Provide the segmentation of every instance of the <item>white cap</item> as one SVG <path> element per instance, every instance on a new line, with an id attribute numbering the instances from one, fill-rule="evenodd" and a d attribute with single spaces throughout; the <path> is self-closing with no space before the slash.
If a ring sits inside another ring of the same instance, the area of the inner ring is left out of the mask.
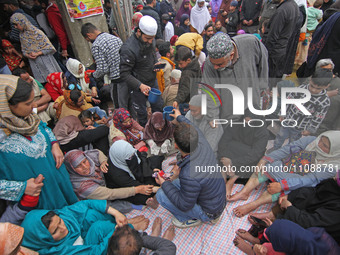
<path id="1" fill-rule="evenodd" d="M 157 28 L 158 28 L 156 20 L 150 16 L 144 16 L 140 19 L 139 23 L 139 27 L 141 31 L 145 34 L 149 36 L 155 36 L 157 32 Z"/>

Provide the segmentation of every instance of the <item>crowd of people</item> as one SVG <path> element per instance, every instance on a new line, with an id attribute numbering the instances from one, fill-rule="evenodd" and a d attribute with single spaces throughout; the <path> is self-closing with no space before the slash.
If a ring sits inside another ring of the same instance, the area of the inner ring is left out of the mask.
<path id="1" fill-rule="evenodd" d="M 246 254 L 309 254 L 340 254 L 340 93 L 340 40 L 340 1 L 320 0 L 133 0 L 132 34 L 125 42 L 120 39 L 110 0 L 102 1 L 109 33 L 103 32 L 92 23 L 83 23 L 78 39 L 90 42 L 94 64 L 87 67 L 74 55 L 61 14 L 55 2 L 48 0 L 0 0 L 1 11 L 9 18 L 2 25 L 0 51 L 0 254 L 140 254 L 143 247 L 152 250 L 152 254 L 176 255 L 175 228 L 188 228 L 206 224 L 213 226 L 220 223 L 225 208 L 240 200 L 247 201 L 254 190 L 262 183 L 267 189 L 255 200 L 232 209 L 235 217 L 247 217 L 252 226 L 249 230 L 238 229 L 233 244 Z M 162 218 L 156 217 L 149 235 L 145 232 L 151 222 L 141 212 L 147 208 L 156 212 L 159 205 L 172 213 L 171 226 L 161 236 Z M 270 203 L 274 205 L 269 212 L 253 213 L 259 206 Z M 125 215 L 133 210 L 140 211 L 140 215 L 129 219 Z M 245 185 L 238 193 L 233 189 L 235 183 Z"/>

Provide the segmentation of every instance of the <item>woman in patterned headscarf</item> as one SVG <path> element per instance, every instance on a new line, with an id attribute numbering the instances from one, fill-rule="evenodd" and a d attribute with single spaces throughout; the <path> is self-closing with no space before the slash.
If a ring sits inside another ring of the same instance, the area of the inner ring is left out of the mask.
<path id="1" fill-rule="evenodd" d="M 42 83 L 46 83 L 46 78 L 48 74 L 55 72 L 61 72 L 61 70 L 53 55 L 56 51 L 55 49 L 45 34 L 40 30 L 33 26 L 27 18 L 23 14 L 19 13 L 16 13 L 11 16 L 10 21 L 20 32 L 20 40 L 22 53 L 29 59 L 29 63 L 33 73 L 35 79 Z"/>
<path id="2" fill-rule="evenodd" d="M 59 208 L 76 202 L 77 198 L 73 191 L 69 176 L 63 163 L 64 157 L 52 131 L 47 127 L 45 123 L 41 122 L 36 114 L 32 112 L 33 107 L 34 93 L 32 86 L 20 78 L 12 75 L 0 75 L 0 175 L 2 179 L 14 181 L 25 181 L 40 174 L 45 177 L 37 208 L 52 209 Z"/>

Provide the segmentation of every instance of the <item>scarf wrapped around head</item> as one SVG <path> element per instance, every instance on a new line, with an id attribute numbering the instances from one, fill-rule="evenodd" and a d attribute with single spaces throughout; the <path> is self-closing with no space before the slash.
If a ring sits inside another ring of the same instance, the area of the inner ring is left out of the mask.
<path id="1" fill-rule="evenodd" d="M 140 142 L 141 140 L 141 138 L 137 135 L 139 134 L 135 134 L 132 129 L 132 122 L 129 126 L 123 125 L 123 123 L 127 118 L 131 118 L 131 120 L 132 120 L 131 116 L 129 112 L 123 108 L 119 108 L 114 112 L 113 116 L 113 120 L 114 126 L 122 132 L 123 132 L 126 137 L 127 141 L 133 145 L 134 145 Z"/>
<path id="2" fill-rule="evenodd" d="M 12 71 L 19 66 L 22 60 L 23 59 L 19 56 L 15 54 L 7 54 L 4 50 L 4 53 L 2 54 L 7 64 L 11 71 Z M 7 40 L 3 39 L 2 42 L 2 47 L 5 48 L 14 48 L 14 46 Z"/>
<path id="3" fill-rule="evenodd" d="M 56 51 L 46 35 L 40 30 L 35 27 L 31 23 L 23 14 L 19 13 L 16 13 L 11 16 L 10 21 L 10 22 L 14 24 L 18 24 L 23 27 L 24 31 L 20 31 L 19 35 L 20 39 L 21 47 L 23 54 L 28 54 L 32 52 L 38 52 L 44 50 L 51 50 Z"/>
<path id="4" fill-rule="evenodd" d="M 203 7 L 199 7 L 198 3 L 199 1 L 202 2 L 202 0 L 197 0 L 195 6 L 192 8 L 190 16 L 190 23 L 194 29 L 195 28 L 197 30 L 198 34 L 201 34 L 203 31 L 206 24 L 210 21 L 211 17 L 209 12 L 206 6 L 204 5 Z"/>
<path id="5" fill-rule="evenodd" d="M 326 131 L 318 136 L 313 142 L 309 144 L 306 148 L 307 151 L 315 151 L 316 153 L 316 164 L 327 164 L 340 165 L 340 131 Z M 330 142 L 330 152 L 328 153 L 323 152 L 318 145 L 318 144 L 322 136 L 324 136 L 328 138 Z"/>
<path id="6" fill-rule="evenodd" d="M 109 155 L 110 159 L 114 166 L 126 172 L 130 175 L 130 177 L 136 180 L 135 176 L 133 175 L 126 162 L 126 160 L 130 159 L 133 154 L 137 157 L 139 164 L 141 161 L 137 154 L 137 150 L 129 143 L 123 140 L 119 140 L 115 142 L 114 142 L 110 148 L 109 153 Z"/>
<path id="7" fill-rule="evenodd" d="M 144 139 L 149 140 L 147 139 L 152 139 L 157 145 L 158 146 L 162 145 L 165 140 L 171 138 L 173 138 L 174 127 L 173 126 L 168 120 L 164 120 L 163 118 L 163 114 L 160 112 L 154 112 L 151 117 L 147 123 L 145 127 L 144 134 Z M 161 132 L 156 128 L 162 128 Z"/>
<path id="8" fill-rule="evenodd" d="M 37 133 L 40 121 L 38 115 L 34 113 L 31 114 L 25 118 L 18 117 L 13 114 L 10 109 L 8 101 L 12 98 L 17 88 L 17 84 L 19 79 L 19 77 L 11 75 L 0 75 L 0 127 L 9 129 L 9 131 L 18 133 L 22 135 L 29 136 L 35 135 Z M 5 131 L 7 134 L 9 132 Z"/>
<path id="9" fill-rule="evenodd" d="M 143 14 L 139 12 L 138 12 L 134 13 L 134 14 L 132 18 L 132 29 L 134 29 L 134 28 L 139 26 L 139 22 L 140 20 L 143 16 Z"/>
<path id="10" fill-rule="evenodd" d="M 287 254 L 294 255 L 306 254 L 311 255 L 328 254 L 329 248 L 326 243 L 321 240 L 321 235 L 312 232 L 308 230 L 303 228 L 297 224 L 291 221 L 283 219 L 276 219 L 272 225 L 265 230 L 265 234 L 272 245 L 275 251 L 279 252 L 283 252 Z"/>
<path id="11" fill-rule="evenodd" d="M 87 82 L 86 81 L 85 66 L 79 61 L 75 59 L 71 58 L 69 58 L 66 64 L 66 66 L 69 72 L 80 81 L 80 85 L 82 89 L 82 91 L 87 92 L 87 91 L 89 88 L 89 83 Z M 81 74 L 77 73 L 79 72 L 79 65 L 81 65 L 83 66 L 83 70 Z"/>
<path id="12" fill-rule="evenodd" d="M 56 116 L 59 120 L 59 118 L 61 114 L 63 104 L 65 103 L 68 108 L 79 111 L 80 112 L 84 110 L 86 110 L 78 106 L 71 100 L 70 95 L 70 94 L 72 90 L 64 90 L 63 93 L 64 99 L 60 102 L 56 111 Z M 81 93 L 85 101 L 86 95 L 82 90 Z"/>
<path id="13" fill-rule="evenodd" d="M 63 95 L 62 85 L 63 83 L 63 73 L 61 72 L 57 72 L 53 73 L 50 73 L 47 77 L 46 79 L 48 84 L 50 84 L 52 88 L 56 91 L 61 95 Z"/>
<path id="14" fill-rule="evenodd" d="M 184 5 L 191 2 L 188 0 L 183 0 L 183 1 L 176 15 L 175 20 L 176 23 L 180 23 L 181 19 L 184 14 L 188 15 L 188 19 L 190 17 L 191 5 L 189 4 L 189 6 L 187 10 L 186 8 L 185 10 Z"/>
<path id="15" fill-rule="evenodd" d="M 80 199 L 85 199 L 99 187 L 101 186 L 105 186 L 105 183 L 103 175 L 99 167 L 100 166 L 99 159 L 99 152 L 96 150 L 90 150 L 84 152 L 76 149 L 68 152 L 65 156 L 65 164 L 70 176 L 71 183 L 75 192 Z M 88 160 L 90 164 L 90 173 L 87 175 L 83 175 L 77 172 L 75 169 L 84 159 Z"/>

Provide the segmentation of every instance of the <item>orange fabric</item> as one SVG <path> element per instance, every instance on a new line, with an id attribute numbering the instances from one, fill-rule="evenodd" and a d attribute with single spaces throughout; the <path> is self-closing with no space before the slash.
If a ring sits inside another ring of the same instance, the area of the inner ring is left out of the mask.
<path id="1" fill-rule="evenodd" d="M 306 38 L 306 33 L 300 33 L 299 40 L 299 42 L 301 42 L 305 40 Z"/>
<path id="2" fill-rule="evenodd" d="M 159 89 L 163 94 L 163 92 L 165 88 L 164 72 L 162 69 L 156 73 L 156 76 L 158 84 Z"/>
<path id="3" fill-rule="evenodd" d="M 25 230 L 21 227 L 10 223 L 0 223 L 0 254 L 11 254 L 20 244 L 23 237 L 24 231 Z"/>

